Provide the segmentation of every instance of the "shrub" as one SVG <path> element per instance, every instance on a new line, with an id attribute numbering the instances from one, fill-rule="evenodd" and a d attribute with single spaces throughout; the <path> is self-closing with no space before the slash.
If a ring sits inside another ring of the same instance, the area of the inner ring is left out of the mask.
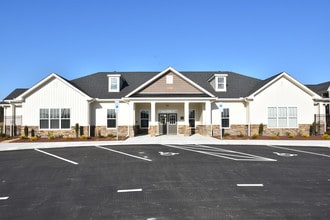
<path id="1" fill-rule="evenodd" d="M 330 140 L 330 135 L 325 133 L 325 134 L 322 135 L 322 138 L 326 140 Z"/>
<path id="2" fill-rule="evenodd" d="M 5 138 L 6 136 L 6 134 L 2 133 L 0 135 L 1 138 Z"/>
<path id="3" fill-rule="evenodd" d="M 36 136 L 32 136 L 28 139 L 31 141 L 36 141 L 38 138 Z"/>
<path id="4" fill-rule="evenodd" d="M 85 135 L 81 135 L 80 138 L 83 139 L 90 139 L 90 137 Z"/>
<path id="5" fill-rule="evenodd" d="M 54 133 L 48 132 L 48 136 L 47 134 L 49 140 L 55 139 L 55 136 L 52 134 Z"/>
<path id="6" fill-rule="evenodd" d="M 33 128 L 31 131 L 31 136 L 34 137 L 35 135 L 35 130 Z"/>
<path id="7" fill-rule="evenodd" d="M 252 139 L 256 139 L 260 136 L 256 133 L 255 133 L 252 135 Z"/>
<path id="8" fill-rule="evenodd" d="M 79 134 L 79 125 L 77 122 L 75 125 L 75 130 L 76 138 L 78 138 Z"/>
<path id="9" fill-rule="evenodd" d="M 67 135 L 69 136 L 65 136 L 66 141 L 67 140 L 71 140 L 72 139 L 71 136 Z"/>
<path id="10" fill-rule="evenodd" d="M 316 124 L 314 121 L 310 127 L 310 135 L 311 135 L 315 136 L 316 134 Z"/>
<path id="11" fill-rule="evenodd" d="M 288 132 L 286 133 L 288 138 L 294 138 L 294 135 L 292 133 Z"/>
<path id="12" fill-rule="evenodd" d="M 271 139 L 279 139 L 279 136 L 277 135 L 273 135 L 272 134 Z"/>
<path id="13" fill-rule="evenodd" d="M 26 125 L 24 128 L 24 136 L 27 137 L 28 137 L 28 127 Z"/>
<path id="14" fill-rule="evenodd" d="M 300 136 L 307 138 L 310 136 L 307 134 L 303 134 Z"/>
<path id="15" fill-rule="evenodd" d="M 117 136 L 113 134 L 111 134 L 106 135 L 110 138 L 115 138 Z"/>
<path id="16" fill-rule="evenodd" d="M 259 136 L 262 136 L 263 134 L 264 127 L 263 123 L 260 123 L 259 126 L 258 132 Z"/>
<path id="17" fill-rule="evenodd" d="M 27 139 L 28 137 L 24 135 L 22 135 L 18 138 L 21 139 Z"/>

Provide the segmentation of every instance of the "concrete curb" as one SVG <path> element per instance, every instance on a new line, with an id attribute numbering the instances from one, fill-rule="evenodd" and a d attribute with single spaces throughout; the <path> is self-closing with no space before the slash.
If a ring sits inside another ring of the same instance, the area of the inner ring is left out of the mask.
<path id="1" fill-rule="evenodd" d="M 130 138 L 124 141 L 102 141 L 60 142 L 42 142 L 20 143 L 0 143 L 0 151 L 24 150 L 38 148 L 42 149 L 51 148 L 79 147 L 101 145 L 139 145 L 162 144 L 205 144 L 228 145 L 265 145 L 288 146 L 317 147 L 325 147 L 330 148 L 330 141 L 328 140 L 272 140 L 220 140 L 215 138 L 198 135 L 188 136 L 163 136 L 153 137 L 147 135 L 141 136 Z"/>

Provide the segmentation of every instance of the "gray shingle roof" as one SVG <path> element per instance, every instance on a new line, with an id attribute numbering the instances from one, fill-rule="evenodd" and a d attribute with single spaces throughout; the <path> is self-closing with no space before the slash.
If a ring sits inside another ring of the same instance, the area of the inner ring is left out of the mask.
<path id="1" fill-rule="evenodd" d="M 259 83 L 261 80 L 236 73 L 232 72 L 222 71 L 215 72 L 210 71 L 208 72 L 179 72 L 181 73 L 185 76 L 193 81 L 217 97 L 222 98 L 235 98 L 244 97 L 248 96 L 257 83 Z M 208 80 L 213 76 L 215 75 L 213 74 L 227 74 L 227 88 L 226 92 L 219 92 L 215 91 Z"/>
<path id="2" fill-rule="evenodd" d="M 329 81 L 327 82 L 326 82 L 314 85 L 306 85 L 307 87 L 322 97 L 327 98 L 328 95 L 329 97 L 328 90 L 330 87 L 330 81 Z"/>
<path id="3" fill-rule="evenodd" d="M 12 100 L 14 99 L 29 89 L 21 88 L 17 88 L 19 89 L 16 89 L 10 93 L 7 97 L 4 98 L 4 100 Z"/>
<path id="4" fill-rule="evenodd" d="M 157 74 L 159 72 L 99 72 L 94 74 L 93 74 L 73 80 L 72 79 L 71 83 L 91 97 L 95 98 L 106 99 L 117 99 L 122 98 L 147 81 Z M 108 74 L 120 74 L 124 82 L 123 86 L 120 92 L 114 92 L 108 93 Z"/>
<path id="5" fill-rule="evenodd" d="M 161 72 L 98 72 L 72 80 L 64 79 L 88 95 L 93 98 L 106 99 L 119 99 L 124 97 Z M 181 74 L 200 86 L 218 98 L 234 98 L 247 97 L 278 76 L 279 74 L 275 75 L 264 80 L 262 80 L 232 72 L 224 71 L 182 71 Z M 214 74 L 227 74 L 227 92 L 218 92 L 214 90 L 209 81 Z M 112 74 L 120 74 L 124 82 L 120 92 L 108 92 L 108 75 Z M 330 80 L 329 82 L 313 85 L 306 85 L 313 91 L 321 95 L 326 92 L 330 85 Z M 17 97 L 26 91 L 28 89 L 16 89 L 7 96 L 4 100 L 11 100 Z M 182 95 L 175 95 L 177 97 L 182 97 Z M 174 97 L 174 95 L 169 95 L 168 97 Z M 200 95 L 200 97 L 205 97 L 205 95 Z"/>
<path id="6" fill-rule="evenodd" d="M 100 72 L 76 79 L 71 81 L 71 83 L 93 98 L 108 99 L 114 99 L 121 98 L 138 88 L 138 87 L 158 74 L 160 72 Z M 206 72 L 205 71 L 201 72 L 179 72 L 183 75 L 205 89 L 209 92 L 218 97 L 223 98 L 237 98 L 247 96 L 256 85 L 256 84 L 261 82 L 261 80 L 254 78 L 231 72 L 220 72 L 210 71 Z M 220 74 L 228 74 L 227 83 L 227 92 L 219 92 L 215 91 L 208 80 L 215 74 Z M 122 78 L 125 82 L 124 86 L 120 92 L 108 93 L 108 79 L 107 74 L 120 74 Z"/>

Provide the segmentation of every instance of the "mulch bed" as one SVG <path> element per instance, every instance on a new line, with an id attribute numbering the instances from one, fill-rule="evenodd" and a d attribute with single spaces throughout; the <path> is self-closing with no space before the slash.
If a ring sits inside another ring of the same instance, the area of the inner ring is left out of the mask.
<path id="1" fill-rule="evenodd" d="M 223 136 L 222 139 L 227 140 L 308 140 L 324 140 L 322 136 L 311 136 L 307 137 L 299 136 L 290 137 L 286 136 L 258 136 L 257 138 L 253 138 L 249 136 L 245 136 L 241 137 L 237 136 Z M 220 135 L 215 138 L 221 139 Z"/>
<path id="2" fill-rule="evenodd" d="M 89 141 L 117 141 L 117 138 L 115 137 L 91 137 L 89 138 L 56 138 L 52 139 L 44 138 L 37 138 L 37 139 L 32 141 L 28 138 L 20 139 L 22 138 L 2 138 L 1 137 L 0 142 L 7 141 L 5 142 L 15 143 L 19 143 L 38 142 L 70 142 Z M 125 140 L 128 138 L 124 137 L 118 137 L 118 140 Z"/>

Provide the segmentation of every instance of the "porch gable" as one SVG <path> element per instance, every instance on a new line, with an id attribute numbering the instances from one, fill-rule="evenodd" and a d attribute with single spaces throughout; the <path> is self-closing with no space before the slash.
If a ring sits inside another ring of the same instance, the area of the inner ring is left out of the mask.
<path id="1" fill-rule="evenodd" d="M 168 97 L 178 96 L 180 97 L 189 95 L 189 97 L 214 97 L 214 95 L 210 93 L 206 90 L 189 79 L 174 69 L 169 67 L 136 89 L 125 97 L 157 97 L 155 96 L 163 97 L 170 96 Z"/>

